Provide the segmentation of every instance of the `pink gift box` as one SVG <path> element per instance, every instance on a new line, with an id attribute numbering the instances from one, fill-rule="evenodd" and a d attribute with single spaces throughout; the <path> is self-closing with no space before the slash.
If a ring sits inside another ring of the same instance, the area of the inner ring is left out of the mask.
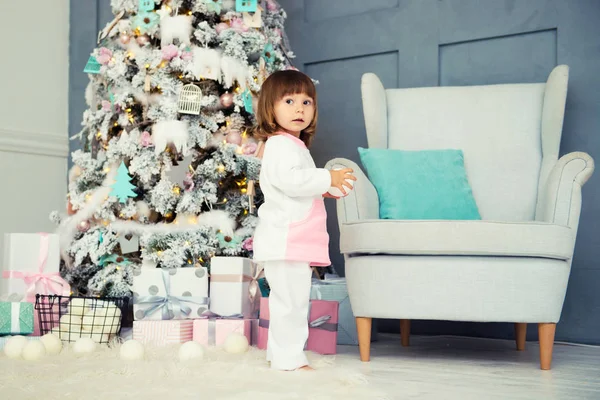
<path id="1" fill-rule="evenodd" d="M 310 300 L 309 327 L 309 334 L 305 349 L 311 351 L 321 354 L 336 354 L 337 333 L 338 319 L 338 310 L 339 306 L 338 302 L 321 300 Z M 260 349 L 266 350 L 268 341 L 269 313 L 269 298 L 262 297 L 260 304 L 260 314 L 257 342 L 256 346 Z"/>
<path id="2" fill-rule="evenodd" d="M 193 320 L 149 320 L 147 321 L 133 321 L 133 339 L 141 342 L 144 344 L 149 344 L 157 346 L 164 346 L 172 344 L 184 343 L 193 339 Z"/>
<path id="3" fill-rule="evenodd" d="M 228 336 L 233 333 L 237 333 L 245 335 L 251 345 L 252 341 L 252 320 L 248 319 L 197 319 L 193 321 L 193 340 L 205 346 L 220 346 L 224 344 Z"/>

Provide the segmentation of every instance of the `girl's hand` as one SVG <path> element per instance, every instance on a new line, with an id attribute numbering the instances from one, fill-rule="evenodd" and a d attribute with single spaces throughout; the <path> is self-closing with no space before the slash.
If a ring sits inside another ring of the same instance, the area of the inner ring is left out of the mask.
<path id="1" fill-rule="evenodd" d="M 341 197 L 334 196 L 328 192 L 327 192 L 323 194 L 323 197 L 326 198 L 338 199 Z"/>
<path id="2" fill-rule="evenodd" d="M 333 170 L 329 170 L 331 177 L 331 186 L 338 188 L 342 192 L 344 196 L 347 194 L 345 188 L 352 189 L 352 187 L 345 181 L 348 179 L 355 181 L 358 179 L 352 174 L 353 170 L 349 168 Z"/>

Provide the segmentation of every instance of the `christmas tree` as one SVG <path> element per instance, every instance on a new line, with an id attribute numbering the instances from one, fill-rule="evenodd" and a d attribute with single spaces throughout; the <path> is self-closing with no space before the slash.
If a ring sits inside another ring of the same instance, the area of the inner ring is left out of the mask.
<path id="1" fill-rule="evenodd" d="M 213 255 L 251 256 L 251 237 L 257 221 L 255 211 L 262 197 L 252 182 L 258 178 L 260 162 L 255 156 L 257 143 L 252 134 L 254 103 L 262 83 L 269 74 L 277 70 L 292 68 L 283 26 L 286 15 L 275 0 L 110 0 L 115 18 L 98 34 L 98 45 L 83 70 L 91 78 L 85 95 L 88 108 L 83 115 L 82 130 L 76 137 L 82 141 L 82 149 L 72 153 L 73 167 L 69 173 L 68 216 L 52 215 L 59 225 L 64 264 L 62 272 L 77 294 L 100 296 L 131 296 L 132 269 L 137 266 L 170 268 L 208 266 Z"/>

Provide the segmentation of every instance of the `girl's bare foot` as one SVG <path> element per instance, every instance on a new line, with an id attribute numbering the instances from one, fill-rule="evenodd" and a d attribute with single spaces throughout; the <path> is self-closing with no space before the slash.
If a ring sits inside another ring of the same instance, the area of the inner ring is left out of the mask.
<path id="1" fill-rule="evenodd" d="M 306 365 L 304 366 L 303 366 L 299 368 L 298 369 L 298 370 L 303 371 L 314 371 L 314 368 L 310 367 L 312 366 Z"/>

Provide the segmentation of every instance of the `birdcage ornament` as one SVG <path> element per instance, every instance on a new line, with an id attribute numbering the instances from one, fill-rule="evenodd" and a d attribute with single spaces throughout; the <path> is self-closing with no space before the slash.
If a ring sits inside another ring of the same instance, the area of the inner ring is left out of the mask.
<path id="1" fill-rule="evenodd" d="M 201 89 L 197 86 L 193 84 L 186 84 L 182 89 L 179 96 L 178 103 L 178 112 L 184 114 L 190 114 L 197 115 L 200 113 L 201 107 L 202 94 Z"/>

